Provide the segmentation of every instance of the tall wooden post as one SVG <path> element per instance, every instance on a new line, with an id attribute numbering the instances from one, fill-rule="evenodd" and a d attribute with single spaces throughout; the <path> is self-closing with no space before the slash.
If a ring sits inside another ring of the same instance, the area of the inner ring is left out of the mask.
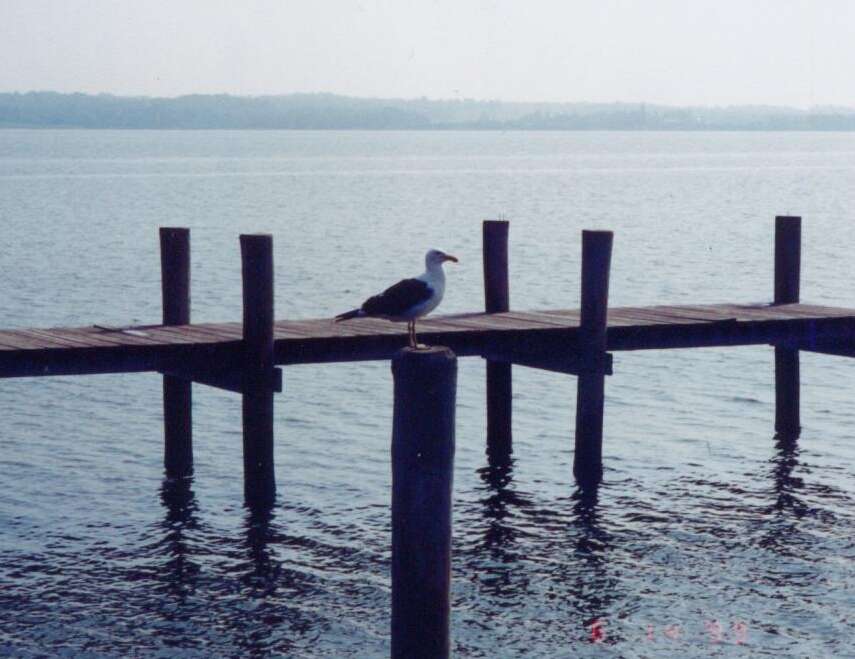
<path id="1" fill-rule="evenodd" d="M 487 432 L 487 452 L 492 456 L 508 456 L 512 451 L 512 363 L 487 360 L 486 364 Z M 488 220 L 483 222 L 483 259 L 485 302 L 485 309 L 488 314 L 509 311 L 509 289 L 508 244 L 509 222 Z"/>
<path id="2" fill-rule="evenodd" d="M 777 216 L 775 225 L 774 272 L 774 304 L 796 303 L 799 301 L 801 251 L 801 217 Z M 775 372 L 776 408 L 775 431 L 780 435 L 798 436 L 800 429 L 800 391 L 799 350 L 790 348 L 775 346 Z"/>
<path id="3" fill-rule="evenodd" d="M 271 506 L 275 498 L 275 486 L 273 444 L 273 406 L 274 386 L 273 339 L 274 305 L 272 236 L 267 234 L 240 235 L 242 264 L 244 368 L 242 404 L 243 418 L 244 486 L 246 502 L 253 507 Z"/>
<path id="4" fill-rule="evenodd" d="M 602 478 L 602 437 L 604 402 L 605 360 L 609 277 L 613 235 L 611 231 L 582 231 L 582 275 L 581 308 L 579 335 L 579 349 L 584 365 L 578 377 L 574 465 L 573 469 L 576 480 L 582 486 L 596 485 Z"/>
<path id="5" fill-rule="evenodd" d="M 192 433 L 192 383 L 169 375 L 163 375 L 164 428 L 164 465 L 167 476 L 171 478 L 182 478 L 192 474 L 193 466 Z M 189 228 L 159 228 L 161 261 L 162 289 L 162 324 L 167 325 L 181 325 L 190 323 L 190 255 Z"/>
<path id="6" fill-rule="evenodd" d="M 449 656 L 451 521 L 457 360 L 453 352 L 447 348 L 438 346 L 425 349 L 404 348 L 393 357 L 394 401 L 392 444 L 392 655 L 394 659 L 445 658 Z"/>

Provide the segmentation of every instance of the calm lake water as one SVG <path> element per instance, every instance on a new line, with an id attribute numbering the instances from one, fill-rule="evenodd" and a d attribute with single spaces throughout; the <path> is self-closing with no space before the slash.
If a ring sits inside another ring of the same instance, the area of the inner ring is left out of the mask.
<path id="1" fill-rule="evenodd" d="M 441 312 L 482 309 L 480 222 L 501 215 L 511 220 L 511 304 L 518 309 L 578 306 L 580 229 L 613 228 L 612 305 L 771 300 L 773 218 L 778 213 L 804 216 L 802 300 L 855 306 L 855 134 L 737 133 L 254 132 L 34 131 L 0 130 L 0 327 L 160 322 L 158 225 L 191 227 L 194 320 L 240 320 L 239 233 L 274 233 L 277 317 L 331 317 L 401 276 L 419 273 L 426 248 L 439 247 L 457 255 Z M 607 386 L 603 485 L 595 499 L 577 496 L 571 476 L 575 378 L 516 367 L 513 464 L 490 467 L 485 456 L 484 365 L 478 358 L 460 360 L 454 502 L 452 647 L 458 657 L 855 656 L 855 361 L 810 354 L 802 355 L 802 437 L 795 443 L 775 440 L 770 347 L 618 353 Z M 391 376 L 388 363 L 288 367 L 284 393 L 276 397 L 277 506 L 268 518 L 253 518 L 242 506 L 240 397 L 199 386 L 194 388 L 195 476 L 191 484 L 163 482 L 160 381 L 155 374 L 0 380 L 0 656 L 234 656 L 381 657 L 389 654 Z M 605 643 L 590 643 L 592 622 L 603 624 Z"/>

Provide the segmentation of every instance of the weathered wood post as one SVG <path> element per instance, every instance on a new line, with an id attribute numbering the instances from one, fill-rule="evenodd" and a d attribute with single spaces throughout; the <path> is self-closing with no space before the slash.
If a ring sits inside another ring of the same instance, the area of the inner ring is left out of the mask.
<path id="1" fill-rule="evenodd" d="M 799 303 L 801 250 L 801 218 L 793 216 L 778 216 L 775 223 L 774 272 L 774 304 Z M 775 432 L 781 435 L 797 436 L 800 431 L 800 391 L 799 350 L 790 348 L 775 346 L 775 373 L 776 407 Z"/>
<path id="2" fill-rule="evenodd" d="M 192 474 L 193 466 L 192 431 L 192 385 L 191 381 L 164 374 L 163 381 L 164 437 L 164 465 L 167 476 L 171 478 L 182 478 Z M 162 325 L 181 325 L 190 323 L 190 255 L 189 228 L 164 228 L 159 229 L 161 262 L 162 290 Z"/>
<path id="3" fill-rule="evenodd" d="M 271 506 L 275 498 L 275 483 L 273 450 L 274 342 L 273 334 L 274 308 L 272 236 L 268 234 L 240 235 L 242 265 L 244 366 L 242 404 L 243 422 L 244 486 L 246 502 L 253 507 Z"/>
<path id="4" fill-rule="evenodd" d="M 457 359 L 450 349 L 438 346 L 425 349 L 404 348 L 393 357 L 394 399 L 392 445 L 392 606 L 391 626 L 393 658 L 444 658 L 449 656 L 451 522 Z"/>
<path id="5" fill-rule="evenodd" d="M 509 455 L 512 451 L 512 365 L 508 362 L 499 362 L 488 359 L 486 365 L 487 437 L 487 453 L 494 456 Z M 482 238 L 485 302 L 485 310 L 488 314 L 509 311 L 509 289 L 508 244 L 509 223 L 505 221 L 487 220 L 483 222 Z"/>
<path id="6" fill-rule="evenodd" d="M 582 231 L 582 271 L 579 346 L 580 355 L 583 365 L 577 378 L 577 403 L 575 436 L 574 475 L 578 483 L 583 486 L 595 485 L 600 482 L 602 475 L 602 437 L 604 402 L 604 386 L 606 366 L 606 337 L 609 277 L 613 235 L 611 231 Z"/>

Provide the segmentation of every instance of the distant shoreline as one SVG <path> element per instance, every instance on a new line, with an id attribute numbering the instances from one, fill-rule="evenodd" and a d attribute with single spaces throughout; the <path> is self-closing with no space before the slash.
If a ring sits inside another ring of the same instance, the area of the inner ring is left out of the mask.
<path id="1" fill-rule="evenodd" d="M 294 94 L 279 96 L 244 97 L 224 95 L 195 95 L 170 98 L 128 97 L 47 92 L 0 93 L 0 129 L 271 130 L 452 131 L 534 131 L 709 132 L 714 131 L 765 132 L 824 132 L 855 131 L 855 108 L 826 107 L 809 110 L 772 106 L 678 107 L 638 103 L 534 103 L 467 100 L 393 99 L 356 98 L 329 94 Z"/>
<path id="2" fill-rule="evenodd" d="M 216 132 L 347 132 L 384 132 L 393 133 L 416 132 L 420 133 L 463 132 L 570 133 L 753 133 L 846 133 L 855 132 L 855 128 L 684 128 L 655 129 L 651 128 L 630 129 L 608 128 L 577 129 L 533 128 L 482 128 L 460 127 L 402 128 L 284 128 L 182 127 L 101 127 L 66 125 L 33 125 L 9 126 L 0 124 L 0 131 L 6 132 L 13 131 L 81 131 L 176 132 L 200 132 L 207 131 Z"/>

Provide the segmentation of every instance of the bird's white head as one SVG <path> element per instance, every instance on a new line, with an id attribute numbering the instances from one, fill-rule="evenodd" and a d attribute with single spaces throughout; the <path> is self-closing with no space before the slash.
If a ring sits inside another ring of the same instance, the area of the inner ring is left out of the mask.
<path id="1" fill-rule="evenodd" d="M 457 258 L 440 250 L 432 249 L 425 254 L 425 263 L 428 270 L 441 266 L 445 261 L 458 262 Z"/>

